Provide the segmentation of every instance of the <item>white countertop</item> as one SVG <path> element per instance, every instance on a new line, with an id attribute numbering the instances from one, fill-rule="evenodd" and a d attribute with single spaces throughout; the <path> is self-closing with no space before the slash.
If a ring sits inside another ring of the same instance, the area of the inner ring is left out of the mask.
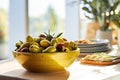
<path id="1" fill-rule="evenodd" d="M 17 76 L 17 78 L 33 80 L 120 80 L 120 63 L 115 65 L 105 66 L 96 66 L 88 65 L 80 64 L 79 61 L 75 62 L 65 71 L 58 72 L 52 73 L 31 73 L 27 71 L 23 68 L 15 61 L 14 60 L 12 61 L 8 61 L 1 64 L 0 65 L 0 75 L 4 75 L 2 76 L 0 76 L 0 80 L 4 78 L 2 77 L 8 76 L 12 77 L 8 79 L 11 80 L 15 80 L 11 78 L 16 78 Z"/>

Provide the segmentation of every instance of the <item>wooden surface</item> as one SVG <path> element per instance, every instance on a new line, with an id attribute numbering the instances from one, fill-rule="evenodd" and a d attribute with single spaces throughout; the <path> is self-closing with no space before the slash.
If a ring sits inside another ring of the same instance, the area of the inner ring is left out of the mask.
<path id="1" fill-rule="evenodd" d="M 99 66 L 106 66 L 115 64 L 120 63 L 120 59 L 118 59 L 111 61 L 102 61 L 104 62 L 97 61 L 93 61 L 81 59 L 80 63 L 81 62 L 83 64 L 98 65 Z"/>

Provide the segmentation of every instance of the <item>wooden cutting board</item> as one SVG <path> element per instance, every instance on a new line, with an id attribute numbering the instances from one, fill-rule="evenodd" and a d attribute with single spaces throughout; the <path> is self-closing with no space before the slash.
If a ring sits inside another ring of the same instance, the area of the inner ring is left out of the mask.
<path id="1" fill-rule="evenodd" d="M 84 58 L 79 61 L 81 62 L 79 63 L 84 64 L 96 65 L 103 66 L 111 65 L 115 64 L 120 63 L 120 59 L 117 59 L 112 61 L 100 62 L 89 60 L 85 60 Z"/>

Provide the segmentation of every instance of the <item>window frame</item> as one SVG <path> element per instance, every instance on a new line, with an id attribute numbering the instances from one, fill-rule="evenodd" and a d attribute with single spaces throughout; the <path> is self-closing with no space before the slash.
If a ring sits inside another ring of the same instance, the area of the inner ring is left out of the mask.
<path id="1" fill-rule="evenodd" d="M 28 0 L 10 0 L 9 3 L 9 39 L 8 43 L 9 47 L 9 50 L 8 50 L 10 54 L 9 53 L 9 58 L 12 58 L 12 52 L 15 48 L 15 43 L 19 41 L 19 40 L 23 40 L 24 41 L 27 34 L 28 36 L 28 27 L 29 29 L 28 24 L 28 6 L 27 8 L 28 4 Z"/>
<path id="2" fill-rule="evenodd" d="M 24 41 L 26 36 L 29 34 L 29 22 L 28 18 L 29 20 L 28 16 L 29 18 L 28 13 L 28 0 L 10 0 L 9 13 L 9 50 L 10 52 L 14 50 L 15 49 L 14 45 L 17 41 L 22 40 Z M 65 22 L 65 33 L 64 33 L 66 38 L 68 38 L 70 40 L 76 40 L 80 38 L 80 24 L 79 24 L 80 22 L 79 17 L 80 19 L 79 14 L 79 0 L 65 0 L 65 4 L 66 8 L 65 6 L 66 10 L 65 8 L 66 12 L 65 10 L 66 17 Z"/>

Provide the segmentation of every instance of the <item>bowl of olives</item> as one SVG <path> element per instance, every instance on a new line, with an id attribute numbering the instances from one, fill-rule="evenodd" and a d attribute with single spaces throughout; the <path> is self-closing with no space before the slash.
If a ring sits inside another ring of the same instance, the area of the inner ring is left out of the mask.
<path id="1" fill-rule="evenodd" d="M 13 55 L 14 57 L 20 65 L 24 67 L 27 71 L 34 72 L 53 72 L 60 71 L 64 70 L 72 64 L 78 57 L 80 53 L 80 51 L 76 43 L 71 41 L 68 41 L 64 38 L 60 37 L 62 33 L 59 34 L 55 36 L 56 35 L 53 35 L 45 33 L 46 34 L 40 34 L 40 36 L 36 38 L 34 38 L 29 35 L 27 36 L 25 41 L 23 42 L 24 41 L 19 41 L 15 44 L 16 48 L 13 52 Z"/>

